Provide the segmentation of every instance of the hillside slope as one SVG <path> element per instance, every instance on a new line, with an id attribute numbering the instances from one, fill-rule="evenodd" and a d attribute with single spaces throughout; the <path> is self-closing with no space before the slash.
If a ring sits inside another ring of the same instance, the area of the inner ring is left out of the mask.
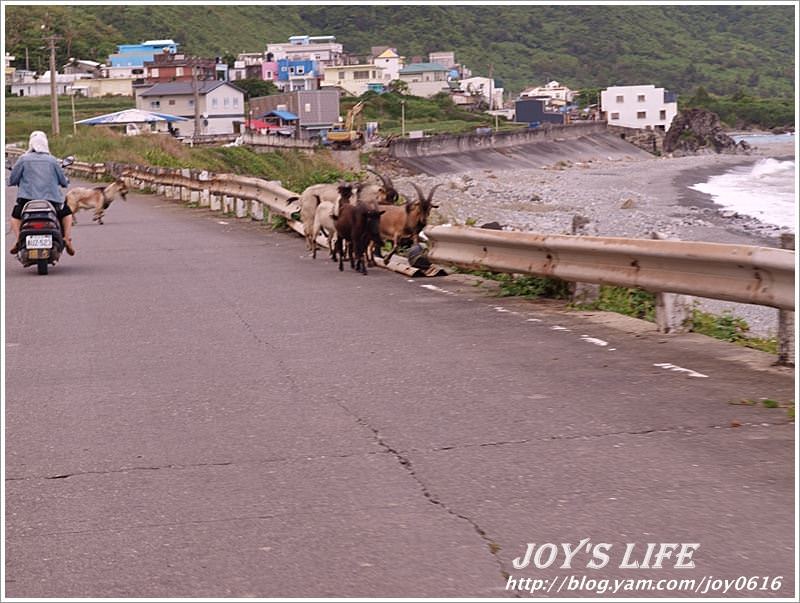
<path id="1" fill-rule="evenodd" d="M 701 85 L 712 94 L 731 94 L 742 89 L 762 97 L 793 97 L 795 25 L 793 7 L 772 5 L 724 6 L 710 4 L 687 6 L 411 6 L 209 6 L 185 5 L 6 6 L 6 50 L 18 57 L 16 65 L 22 67 L 27 47 L 33 68 L 46 69 L 41 24 L 49 20 L 51 30 L 65 36 L 58 49 L 60 63 L 71 55 L 103 61 L 116 45 L 157 38 L 174 38 L 187 53 L 230 57 L 240 52 L 263 50 L 267 42 L 280 42 L 295 34 L 335 35 L 348 52 L 367 53 L 372 45 L 394 45 L 406 57 L 453 49 L 457 59 L 478 74 L 492 73 L 511 93 L 555 78 L 573 88 L 650 82 L 686 95 Z"/>

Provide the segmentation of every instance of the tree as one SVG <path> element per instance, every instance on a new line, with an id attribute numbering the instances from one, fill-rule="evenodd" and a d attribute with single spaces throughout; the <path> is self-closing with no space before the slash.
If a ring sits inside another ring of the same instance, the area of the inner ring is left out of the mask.
<path id="1" fill-rule="evenodd" d="M 402 80 L 396 79 L 389 82 L 387 86 L 387 92 L 395 92 L 402 95 L 407 94 L 409 89 L 408 83 Z"/>
<path id="2" fill-rule="evenodd" d="M 271 95 L 277 93 L 278 89 L 274 83 L 267 81 L 251 78 L 247 79 L 237 80 L 232 83 L 246 92 L 248 98 L 252 98 Z"/>

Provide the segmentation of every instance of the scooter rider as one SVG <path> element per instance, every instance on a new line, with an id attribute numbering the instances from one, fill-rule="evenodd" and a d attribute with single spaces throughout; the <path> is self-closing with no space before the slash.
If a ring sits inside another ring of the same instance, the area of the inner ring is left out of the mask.
<path id="1" fill-rule="evenodd" d="M 19 186 L 16 203 L 12 211 L 11 226 L 15 244 L 9 253 L 16 254 L 19 249 L 19 235 L 21 224 L 23 205 L 30 200 L 47 200 L 54 206 L 62 226 L 63 239 L 67 253 L 71 255 L 75 254 L 71 236 L 72 222 L 72 212 L 67 204 L 59 187 L 67 187 L 69 182 L 58 160 L 50 154 L 47 136 L 43 131 L 33 131 L 29 137 L 29 150 L 17 160 L 8 179 L 9 186 Z"/>

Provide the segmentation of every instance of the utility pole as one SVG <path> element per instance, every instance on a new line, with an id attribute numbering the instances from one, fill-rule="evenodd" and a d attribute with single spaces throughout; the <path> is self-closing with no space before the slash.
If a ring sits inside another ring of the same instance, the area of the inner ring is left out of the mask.
<path id="1" fill-rule="evenodd" d="M 48 43 L 50 51 L 50 85 L 51 107 L 51 117 L 52 135 L 57 137 L 60 133 L 60 129 L 58 109 L 58 103 L 56 79 L 55 41 L 61 39 L 61 36 L 52 35 L 45 38 Z"/>
<path id="2" fill-rule="evenodd" d="M 194 131 L 193 138 L 196 139 L 200 136 L 200 123 L 199 100 L 197 64 L 196 57 L 192 57 L 192 82 L 194 105 Z"/>

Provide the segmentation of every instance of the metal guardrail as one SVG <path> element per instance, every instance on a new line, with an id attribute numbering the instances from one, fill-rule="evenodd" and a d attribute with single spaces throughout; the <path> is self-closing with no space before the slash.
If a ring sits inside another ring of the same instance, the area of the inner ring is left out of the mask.
<path id="1" fill-rule="evenodd" d="M 655 292 L 679 293 L 729 301 L 770 306 L 794 312 L 795 251 L 753 246 L 681 241 L 554 235 L 498 231 L 465 227 L 436 226 L 424 230 L 430 245 L 429 257 L 431 261 L 504 272 L 553 276 L 569 281 L 643 288 Z M 109 164 L 75 162 L 69 170 L 95 178 L 110 172 L 122 177 L 133 187 L 160 189 L 169 196 L 184 197 L 191 190 L 213 207 L 206 197 L 211 195 L 229 199 L 237 216 L 258 218 L 257 205 L 285 218 L 290 228 L 303 235 L 303 225 L 291 217 L 300 210 L 298 202 L 287 203 L 288 199 L 299 195 L 275 183 L 256 178 L 196 171 Z M 393 259 L 390 269 L 412 276 L 428 274 Z M 6 154 L 14 156 L 25 151 L 6 146 Z M 237 204 L 237 200 L 254 202 L 249 206 Z"/>
<path id="2" fill-rule="evenodd" d="M 794 310 L 795 255 L 793 251 L 753 246 L 666 240 L 652 240 L 556 235 L 538 235 L 530 233 L 497 231 L 466 227 L 436 226 L 425 230 L 430 246 L 429 259 L 435 262 L 488 269 L 495 271 L 558 277 L 562 280 L 643 288 L 655 292 L 678 293 L 744 303 L 770 306 L 786 310 Z"/>

